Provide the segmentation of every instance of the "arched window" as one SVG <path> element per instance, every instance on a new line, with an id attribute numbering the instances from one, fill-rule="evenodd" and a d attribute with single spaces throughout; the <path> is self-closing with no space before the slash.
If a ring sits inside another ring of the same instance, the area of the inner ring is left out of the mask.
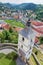
<path id="1" fill-rule="evenodd" d="M 23 48 L 23 45 L 21 45 L 21 48 Z"/>
<path id="2" fill-rule="evenodd" d="M 31 41 L 32 43 L 32 38 Z"/>
<path id="3" fill-rule="evenodd" d="M 24 41 L 24 37 L 23 36 L 22 41 Z"/>

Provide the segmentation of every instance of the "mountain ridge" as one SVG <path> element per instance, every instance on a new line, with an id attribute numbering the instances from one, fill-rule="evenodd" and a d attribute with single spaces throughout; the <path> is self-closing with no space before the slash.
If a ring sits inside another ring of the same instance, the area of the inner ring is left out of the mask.
<path id="1" fill-rule="evenodd" d="M 12 9 L 23 10 L 33 10 L 33 11 L 39 8 L 40 7 L 42 7 L 43 9 L 43 5 L 40 6 L 39 4 L 29 3 L 15 4 L 7 3 L 1 3 L 0 1 L 0 9 L 2 7 L 6 7 Z"/>

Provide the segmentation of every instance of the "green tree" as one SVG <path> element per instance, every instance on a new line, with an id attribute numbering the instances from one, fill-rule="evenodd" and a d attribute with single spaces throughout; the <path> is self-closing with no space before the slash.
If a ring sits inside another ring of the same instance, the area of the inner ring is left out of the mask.
<path id="1" fill-rule="evenodd" d="M 12 33 L 13 31 L 13 30 L 10 26 L 9 32 Z"/>
<path id="2" fill-rule="evenodd" d="M 40 37 L 39 40 L 42 45 L 43 43 L 43 37 Z"/>
<path id="3" fill-rule="evenodd" d="M 5 38 L 2 32 L 0 34 L 0 42 L 3 43 L 5 39 Z"/>

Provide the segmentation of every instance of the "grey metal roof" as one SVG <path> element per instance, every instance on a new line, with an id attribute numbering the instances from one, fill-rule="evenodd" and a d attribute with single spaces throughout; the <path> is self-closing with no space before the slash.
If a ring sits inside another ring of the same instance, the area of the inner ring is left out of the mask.
<path id="1" fill-rule="evenodd" d="M 33 33 L 32 29 L 29 29 L 29 27 L 26 31 L 26 29 L 21 30 L 20 33 L 21 35 L 27 38 L 29 38 L 29 35 L 32 34 L 33 34 Z"/>

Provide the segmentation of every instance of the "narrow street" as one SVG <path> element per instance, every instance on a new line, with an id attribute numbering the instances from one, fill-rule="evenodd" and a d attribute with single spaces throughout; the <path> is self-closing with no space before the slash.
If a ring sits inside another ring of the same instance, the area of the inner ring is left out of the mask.
<path id="1" fill-rule="evenodd" d="M 19 56 L 16 61 L 17 65 L 26 65 L 20 58 Z"/>

